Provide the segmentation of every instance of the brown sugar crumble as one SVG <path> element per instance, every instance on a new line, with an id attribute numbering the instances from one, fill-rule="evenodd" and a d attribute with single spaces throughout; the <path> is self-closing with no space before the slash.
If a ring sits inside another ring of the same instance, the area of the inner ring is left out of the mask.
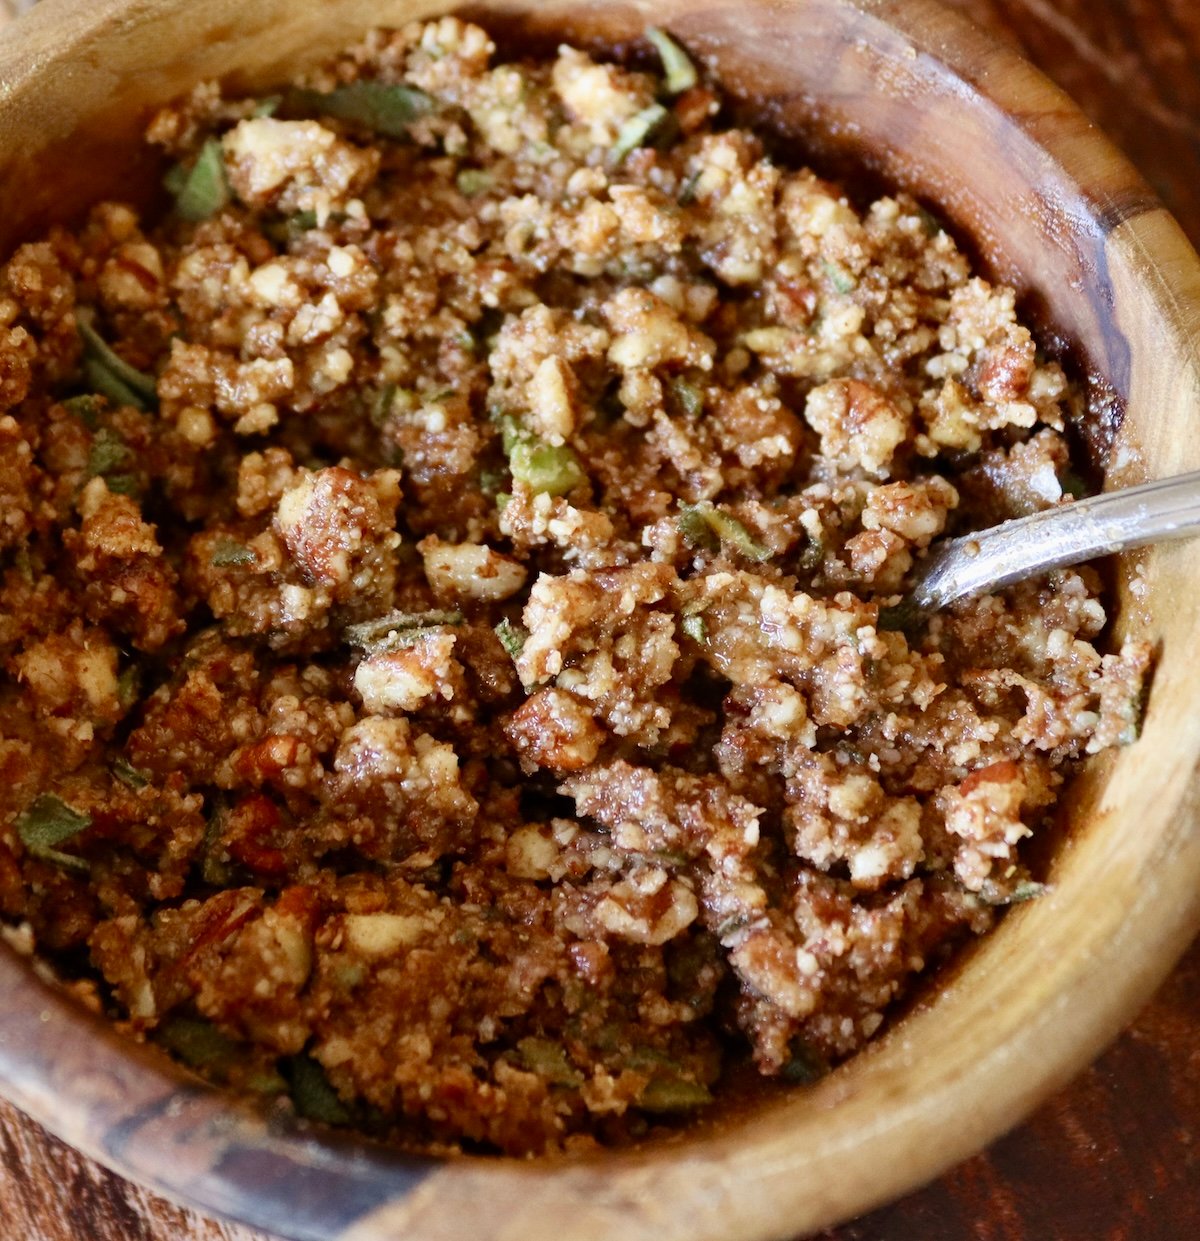
<path id="1" fill-rule="evenodd" d="M 0 270 L 0 912 L 92 1004 L 217 1082 L 419 1150 L 535 1154 L 626 1141 L 705 1107 L 740 1056 L 769 1076 L 803 1081 L 856 1052 L 925 971 L 1037 887 L 1021 857 L 1021 842 L 1046 826 L 1074 759 L 1135 738 L 1148 647 L 1096 648 L 1107 618 L 1094 570 L 1066 570 L 957 607 L 908 632 L 888 625 L 908 572 L 932 539 L 1070 501 L 1066 413 L 1079 396 L 1015 315 L 1013 291 L 980 280 L 937 221 L 903 195 L 855 208 L 837 185 L 774 160 L 670 39 L 653 31 L 664 72 L 635 72 L 563 46 L 552 59 L 500 63 L 484 29 L 451 18 L 375 34 L 299 84 L 266 99 L 225 98 L 210 84 L 153 117 L 147 136 L 171 161 L 172 208 L 153 220 L 116 201 L 17 250 Z"/>

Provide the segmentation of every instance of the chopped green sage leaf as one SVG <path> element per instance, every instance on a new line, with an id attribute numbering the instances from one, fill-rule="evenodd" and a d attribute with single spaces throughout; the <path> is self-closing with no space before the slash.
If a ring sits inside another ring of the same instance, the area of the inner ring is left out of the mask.
<path id="1" fill-rule="evenodd" d="M 521 654 L 528 637 L 528 632 L 521 626 L 514 623 L 507 618 L 503 618 L 499 623 L 494 626 L 494 630 L 502 646 L 511 658 L 516 659 Z"/>
<path id="2" fill-rule="evenodd" d="M 923 207 L 917 207 L 917 213 L 924 231 L 928 237 L 932 238 L 944 231 L 944 226 L 935 214 Z"/>
<path id="3" fill-rule="evenodd" d="M 387 420 L 395 403 L 398 390 L 398 385 L 393 382 L 387 382 L 368 394 L 367 399 L 368 416 L 372 424 L 376 427 L 381 427 Z"/>
<path id="4" fill-rule="evenodd" d="M 655 1078 L 650 1081 L 638 1097 L 637 1106 L 646 1111 L 657 1113 L 671 1113 L 689 1111 L 712 1102 L 712 1094 L 705 1085 L 682 1078 L 669 1079 Z"/>
<path id="5" fill-rule="evenodd" d="M 703 615 L 698 614 L 686 615 L 682 618 L 681 627 L 683 633 L 697 643 L 704 643 L 706 639 L 706 627 Z"/>
<path id="6" fill-rule="evenodd" d="M 89 430 L 94 431 L 98 424 L 98 418 L 101 408 L 101 398 L 93 394 L 85 394 L 66 399 L 62 403 L 64 408 L 78 419 Z"/>
<path id="7" fill-rule="evenodd" d="M 472 197 L 488 191 L 493 187 L 494 181 L 492 174 L 482 169 L 466 168 L 459 171 L 456 177 L 456 187 L 459 193 L 466 197 Z"/>
<path id="8" fill-rule="evenodd" d="M 827 260 L 822 260 L 822 269 L 836 291 L 841 294 L 848 294 L 854 290 L 857 285 L 856 278 L 839 263 Z"/>
<path id="9" fill-rule="evenodd" d="M 145 409 L 152 407 L 157 402 L 156 379 L 139 371 L 121 358 L 102 338 L 92 326 L 77 315 L 76 323 L 84 348 L 84 375 L 89 387 L 119 404 Z"/>
<path id="10" fill-rule="evenodd" d="M 780 1074 L 786 1082 L 797 1084 L 809 1084 L 830 1073 L 830 1066 L 827 1060 L 808 1044 L 799 1040 L 791 1046 L 791 1058 L 783 1067 Z"/>
<path id="11" fill-rule="evenodd" d="M 910 635 L 916 631 L 921 619 L 920 611 L 911 600 L 905 600 L 896 605 L 880 608 L 876 628 L 881 631 L 898 631 Z"/>
<path id="12" fill-rule="evenodd" d="M 76 810 L 53 794 L 43 794 L 35 798 L 17 820 L 15 825 L 18 836 L 31 855 L 48 862 L 81 872 L 87 872 L 90 866 L 85 859 L 61 852 L 56 846 L 69 840 L 91 824 L 91 817 Z"/>
<path id="13" fill-rule="evenodd" d="M 653 27 L 646 30 L 646 37 L 655 48 L 661 60 L 664 72 L 664 87 L 667 94 L 672 95 L 680 94 L 696 86 L 698 79 L 696 69 L 684 50 L 663 30 Z"/>
<path id="14" fill-rule="evenodd" d="M 669 111 L 662 104 L 654 103 L 643 109 L 623 124 L 610 151 L 610 161 L 614 166 L 621 164 L 630 153 L 637 148 L 648 144 L 649 139 L 660 129 L 670 116 Z"/>
<path id="15" fill-rule="evenodd" d="M 131 455 L 131 451 L 119 433 L 107 428 L 101 428 L 95 434 L 89 455 L 87 471 L 89 477 L 103 476 L 111 473 L 127 463 Z"/>
<path id="16" fill-rule="evenodd" d="M 139 790 L 148 786 L 150 782 L 150 778 L 123 758 L 118 757 L 112 764 L 111 768 L 113 776 L 134 790 Z"/>
<path id="17" fill-rule="evenodd" d="M 462 612 L 430 610 L 431 611 L 411 613 L 398 610 L 381 617 L 345 627 L 344 635 L 349 645 L 377 652 L 398 649 L 442 626 L 455 626 L 463 623 Z"/>
<path id="18" fill-rule="evenodd" d="M 506 413 L 493 410 L 492 419 L 500 428 L 503 449 L 509 460 L 509 468 L 514 480 L 525 482 L 532 491 L 556 496 L 566 494 L 585 481 L 586 476 L 577 456 L 570 447 L 552 445 L 538 439 L 524 429 L 516 418 Z"/>
<path id="19" fill-rule="evenodd" d="M 983 903 L 990 906 L 1001 907 L 1024 903 L 1042 896 L 1050 890 L 1049 886 L 1032 880 L 1026 879 L 1017 882 L 1011 890 L 1005 890 L 991 881 L 986 882 L 978 894 Z"/>
<path id="20" fill-rule="evenodd" d="M 436 110 L 436 102 L 430 95 L 413 87 L 370 80 L 364 80 L 335 88 L 331 91 L 299 90 L 290 91 L 283 102 L 289 112 L 314 113 L 361 125 L 383 136 L 399 139 L 406 137 L 410 124 Z"/>
<path id="21" fill-rule="evenodd" d="M 194 164 L 181 176 L 168 174 L 167 188 L 175 195 L 175 211 L 184 221 L 197 222 L 210 218 L 228 204 L 231 194 L 225 171 L 222 144 L 218 138 L 210 138 L 204 143 Z"/>
<path id="22" fill-rule="evenodd" d="M 704 395 L 701 389 L 680 377 L 676 377 L 670 380 L 670 388 L 676 400 L 686 415 L 693 418 L 698 416 L 702 413 L 704 406 Z"/>
<path id="23" fill-rule="evenodd" d="M 523 441 L 515 444 L 509 456 L 510 469 L 514 479 L 526 483 L 532 491 L 557 496 L 565 495 L 586 480 L 586 476 L 576 455 L 570 447 L 552 445 L 539 441 Z"/>
<path id="24" fill-rule="evenodd" d="M 118 702 L 124 707 L 128 708 L 136 699 L 140 690 L 141 679 L 139 670 L 132 666 L 127 668 L 117 677 Z"/>
<path id="25" fill-rule="evenodd" d="M 350 1122 L 352 1116 L 331 1085 L 321 1065 L 306 1055 L 292 1056 L 286 1064 L 291 1086 L 291 1096 L 297 1112 L 303 1118 L 331 1125 L 344 1125 Z"/>
<path id="26" fill-rule="evenodd" d="M 561 1044 L 549 1039 L 526 1036 L 517 1043 L 517 1052 L 524 1067 L 555 1085 L 577 1088 L 583 1084 L 584 1078 L 570 1063 Z"/>
<path id="27" fill-rule="evenodd" d="M 42 794 L 35 798 L 18 818 L 15 824 L 18 836 L 24 845 L 32 851 L 42 848 L 52 848 L 70 839 L 89 826 L 92 821 L 90 816 L 75 809 L 54 794 Z"/>
<path id="28" fill-rule="evenodd" d="M 682 506 L 678 518 L 678 528 L 685 540 L 695 546 L 712 552 L 725 545 L 750 561 L 761 563 L 772 558 L 771 550 L 754 540 L 741 522 L 706 501 L 699 504 Z"/>
<path id="29" fill-rule="evenodd" d="M 132 496 L 136 496 L 139 491 L 139 482 L 136 476 L 127 473 L 106 476 L 105 480 L 107 488 L 111 493 Z"/>
<path id="30" fill-rule="evenodd" d="M 214 567 L 223 567 L 244 566 L 254 563 L 255 559 L 254 553 L 251 549 L 231 538 L 226 537 L 218 540 L 210 556 L 210 564 Z"/>
<path id="31" fill-rule="evenodd" d="M 164 1046 L 190 1067 L 206 1071 L 220 1077 L 225 1076 L 232 1067 L 238 1056 L 238 1044 L 209 1021 L 197 1018 L 171 1017 L 159 1028 L 158 1037 Z"/>

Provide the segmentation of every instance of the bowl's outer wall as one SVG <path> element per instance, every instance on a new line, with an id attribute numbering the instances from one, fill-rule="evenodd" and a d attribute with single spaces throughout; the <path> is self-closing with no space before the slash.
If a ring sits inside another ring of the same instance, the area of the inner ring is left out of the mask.
<path id="1" fill-rule="evenodd" d="M 461 1238 L 563 1241 L 620 1234 L 629 1241 L 757 1241 L 794 1235 L 855 1214 L 924 1180 L 994 1138 L 1087 1062 L 1151 993 L 1200 924 L 1200 713 L 1195 712 L 1200 553 L 1190 544 L 1147 551 L 1122 568 L 1120 630 L 1158 641 L 1162 653 L 1140 743 L 1090 766 L 1071 794 L 1072 838 L 1056 860 L 1051 894 L 1015 912 L 939 991 L 859 1059 L 813 1088 L 665 1146 L 552 1165 L 470 1160 L 435 1166 L 269 1124 L 193 1084 L 45 988 L 7 950 L 0 955 L 0 1090 L 85 1153 L 172 1196 L 293 1238 Z M 638 5 L 503 0 L 471 7 L 512 31 L 621 45 L 651 22 L 669 27 L 738 93 L 759 100 L 782 126 L 804 126 L 806 147 L 833 162 L 861 158 L 944 213 L 996 271 L 1016 283 L 1031 307 L 1052 307 L 1054 327 L 1085 361 L 1100 444 L 1128 409 L 1109 451 L 1109 484 L 1198 468 L 1200 265 L 1178 229 L 1132 171 L 1059 91 L 1022 61 L 929 0 L 666 0 Z M 100 193 L 148 200 L 156 171 L 135 151 L 148 109 L 212 76 L 266 86 L 368 29 L 446 11 L 438 0 L 333 0 L 308 6 L 291 0 L 47 0 L 0 40 L 0 240 L 10 243 L 56 219 L 70 219 Z"/>

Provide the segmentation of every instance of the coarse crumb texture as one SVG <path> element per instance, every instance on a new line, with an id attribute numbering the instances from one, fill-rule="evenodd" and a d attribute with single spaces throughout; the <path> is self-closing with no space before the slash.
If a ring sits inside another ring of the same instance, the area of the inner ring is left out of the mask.
<path id="1" fill-rule="evenodd" d="M 380 33 L 270 100 L 225 99 L 210 85 L 155 116 L 147 136 L 166 153 L 175 206 L 155 222 L 116 202 L 17 250 L 0 271 L 0 731 L 0 911 L 84 999 L 216 1080 L 419 1149 L 541 1153 L 630 1140 L 703 1107 L 741 1056 L 770 1076 L 804 1080 L 856 1051 L 920 975 L 1012 901 L 1036 892 L 1019 846 L 1046 823 L 1072 759 L 1134 739 L 1148 649 L 1097 650 L 1106 619 L 1095 572 L 1071 569 L 952 610 L 909 632 L 889 625 L 907 573 L 933 538 L 1069 501 L 1068 415 L 1079 398 L 1015 316 L 1013 292 L 974 277 L 951 237 L 910 199 L 885 197 L 859 212 L 836 185 L 777 161 L 673 50 L 666 80 L 562 48 L 552 60 L 501 63 L 485 30 L 448 18 Z"/>

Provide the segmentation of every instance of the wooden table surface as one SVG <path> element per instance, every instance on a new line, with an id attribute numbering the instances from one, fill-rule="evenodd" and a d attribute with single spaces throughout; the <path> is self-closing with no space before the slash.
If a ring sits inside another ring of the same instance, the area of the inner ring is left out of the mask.
<path id="1" fill-rule="evenodd" d="M 1198 942 L 1141 1017 L 1099 1061 L 1019 1129 L 922 1191 L 823 1236 L 822 1241 L 1179 1241 L 1200 1234 L 1200 947 Z M 1196 0 L 947 0 L 1013 43 L 1070 93 L 1136 164 L 1200 247 L 1200 2 Z M 0 1102 L 0 1241 L 264 1241 L 262 1234 L 206 1219 L 155 1197 L 82 1158 Z M 0 25 L 7 9 L 26 7 L 28 0 L 0 1 Z"/>

